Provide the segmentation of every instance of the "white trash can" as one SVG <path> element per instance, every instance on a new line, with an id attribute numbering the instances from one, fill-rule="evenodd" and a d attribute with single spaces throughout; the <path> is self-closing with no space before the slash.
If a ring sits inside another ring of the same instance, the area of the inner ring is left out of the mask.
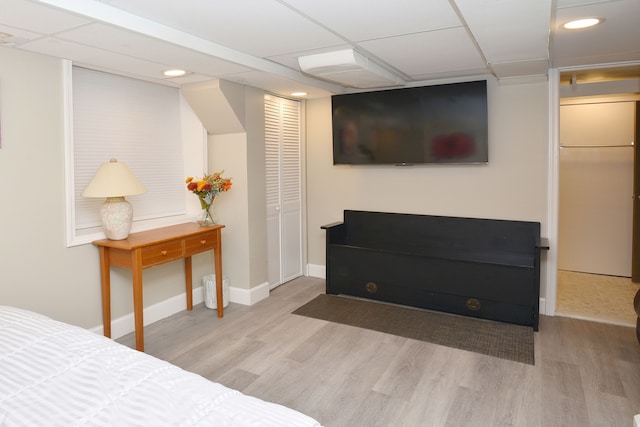
<path id="1" fill-rule="evenodd" d="M 202 282 L 204 293 L 204 303 L 207 308 L 212 309 L 217 309 L 216 284 L 216 279 L 215 274 L 208 274 L 203 277 Z M 223 276 L 223 307 L 227 307 L 229 303 L 229 279 Z"/>

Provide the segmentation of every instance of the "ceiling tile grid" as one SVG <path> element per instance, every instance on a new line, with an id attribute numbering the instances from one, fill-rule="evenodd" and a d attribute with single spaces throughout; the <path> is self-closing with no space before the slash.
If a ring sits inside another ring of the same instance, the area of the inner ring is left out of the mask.
<path id="1" fill-rule="evenodd" d="M 428 0 L 322 0 L 191 0 L 187 2 L 134 0 L 0 0 L 0 48 L 22 49 L 71 60 L 84 66 L 179 86 L 186 82 L 223 78 L 283 95 L 302 89 L 314 96 L 358 90 L 351 87 L 331 84 L 301 72 L 298 63 L 299 56 L 349 49 L 354 49 L 398 75 L 410 85 L 438 80 L 492 75 L 498 79 L 526 78 L 535 75 L 545 77 L 549 66 L 563 68 L 603 67 L 640 64 L 640 0 Z M 560 27 L 568 19 L 595 15 L 604 19 L 603 23 L 588 31 L 570 32 Z M 190 73 L 186 77 L 167 80 L 160 73 L 170 67 L 183 67 Z"/>

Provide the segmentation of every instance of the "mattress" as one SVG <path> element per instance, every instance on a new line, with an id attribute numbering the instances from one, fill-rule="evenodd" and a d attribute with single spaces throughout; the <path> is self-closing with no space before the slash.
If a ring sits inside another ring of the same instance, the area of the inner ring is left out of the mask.
<path id="1" fill-rule="evenodd" d="M 149 355 L 132 349 L 87 330 L 56 321 L 39 314 L 11 307 L 0 306 L 0 426 L 241 426 L 320 426 L 317 421 L 295 410 L 246 395 Z"/>

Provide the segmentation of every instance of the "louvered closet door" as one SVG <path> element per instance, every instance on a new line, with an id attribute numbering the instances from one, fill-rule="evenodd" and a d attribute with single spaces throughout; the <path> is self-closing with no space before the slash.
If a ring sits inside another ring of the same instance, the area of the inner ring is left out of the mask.
<path id="1" fill-rule="evenodd" d="M 300 124 L 300 102 L 265 95 L 265 133 L 267 209 L 268 278 L 271 289 L 279 285 L 302 275 L 302 246 L 301 219 L 302 197 L 301 193 Z"/>

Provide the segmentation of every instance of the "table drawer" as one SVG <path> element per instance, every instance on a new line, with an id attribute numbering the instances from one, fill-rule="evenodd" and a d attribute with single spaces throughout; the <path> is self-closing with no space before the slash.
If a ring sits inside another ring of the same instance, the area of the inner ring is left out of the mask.
<path id="1" fill-rule="evenodd" d="M 172 241 L 142 248 L 141 250 L 143 267 L 159 264 L 181 258 L 183 255 L 182 241 Z"/>
<path id="2" fill-rule="evenodd" d="M 216 241 L 216 235 L 212 232 L 213 233 L 202 234 L 197 236 L 189 237 L 185 239 L 185 250 L 187 256 L 193 254 L 208 250 L 214 249 Z"/>

